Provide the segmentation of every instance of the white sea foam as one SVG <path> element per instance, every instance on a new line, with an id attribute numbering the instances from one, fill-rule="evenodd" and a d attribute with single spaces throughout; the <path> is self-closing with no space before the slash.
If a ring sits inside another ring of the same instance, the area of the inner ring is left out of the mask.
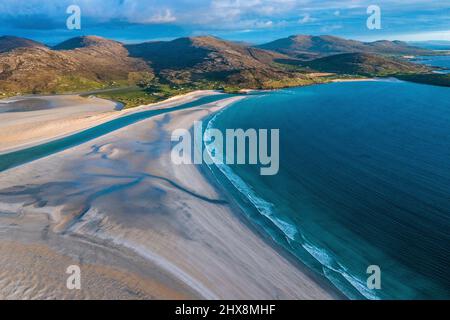
<path id="1" fill-rule="evenodd" d="M 291 241 L 298 241 L 298 236 L 302 237 L 304 241 L 302 247 L 316 260 L 323 266 L 323 274 L 338 288 L 345 294 L 349 292 L 332 278 L 327 270 L 331 270 L 342 275 L 352 287 L 353 287 L 362 295 L 368 299 L 380 299 L 372 290 L 368 289 L 366 285 L 366 281 L 358 278 L 350 274 L 346 268 L 342 266 L 330 252 L 313 244 L 300 232 L 295 224 L 286 218 L 278 217 L 273 209 L 274 205 L 257 195 L 253 188 L 244 181 L 233 171 L 231 167 L 225 164 L 214 164 L 240 193 L 246 197 L 261 214 L 267 218 Z M 213 129 L 216 120 L 225 109 L 214 115 L 207 125 L 207 129 Z M 212 155 L 214 143 L 204 144 L 210 158 Z M 204 140 L 209 141 L 213 140 L 207 135 L 210 130 L 206 130 Z"/>
<path id="2" fill-rule="evenodd" d="M 398 83 L 406 82 L 404 81 L 394 77 L 389 77 L 387 78 L 376 78 L 372 79 L 372 81 L 381 82 Z"/>
<path id="3" fill-rule="evenodd" d="M 328 271 L 329 270 L 333 271 L 342 275 L 352 287 L 353 287 L 362 295 L 368 299 L 375 300 L 380 299 L 373 290 L 370 290 L 367 286 L 366 279 L 361 279 L 353 275 L 340 263 L 333 256 L 333 255 L 326 250 L 322 248 L 318 247 L 314 245 L 309 241 L 305 241 L 305 244 L 302 245 L 304 249 L 320 263 L 323 267 L 323 272 L 326 277 L 334 284 L 338 287 L 340 287 L 333 278 Z M 344 293 L 346 293 L 344 288 Z"/>
<path id="4" fill-rule="evenodd" d="M 294 240 L 298 232 L 294 224 L 291 222 L 276 216 L 273 210 L 273 204 L 268 202 L 257 195 L 253 189 L 246 183 L 226 164 L 216 164 L 216 166 L 234 186 L 237 190 L 247 197 L 259 212 L 275 224 L 289 239 Z M 208 136 L 208 132 L 213 128 L 216 119 L 223 111 L 223 110 L 218 113 L 208 122 L 207 129 L 205 132 L 205 140 L 211 141 L 211 137 Z M 205 146 L 210 157 L 212 157 L 213 147 L 213 142 Z"/>

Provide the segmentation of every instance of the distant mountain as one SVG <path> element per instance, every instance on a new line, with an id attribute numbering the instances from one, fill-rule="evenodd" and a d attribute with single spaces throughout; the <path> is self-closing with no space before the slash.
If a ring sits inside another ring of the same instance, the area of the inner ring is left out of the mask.
<path id="1" fill-rule="evenodd" d="M 72 38 L 57 45 L 51 49 L 58 50 L 72 50 L 86 48 L 93 48 L 97 47 L 104 48 L 114 48 L 123 47 L 123 45 L 119 42 L 95 36 L 82 36 L 78 37 Z"/>
<path id="2" fill-rule="evenodd" d="M 448 51 L 444 54 L 450 54 L 450 41 L 442 41 L 437 40 L 433 41 L 429 41 L 415 42 L 410 42 L 410 45 L 432 50 L 443 50 Z"/>
<path id="3" fill-rule="evenodd" d="M 345 53 L 317 59 L 303 63 L 304 66 L 307 66 L 314 70 L 324 72 L 328 72 L 340 74 L 344 74 L 368 76 L 392 76 L 398 74 L 408 74 L 413 73 L 417 74 L 431 72 L 430 68 L 426 66 L 417 64 L 394 58 L 364 53 Z"/>
<path id="4" fill-rule="evenodd" d="M 300 85 L 327 81 L 310 73 L 310 69 L 329 72 L 352 74 L 376 75 L 411 72 L 423 73 L 425 68 L 400 60 L 373 55 L 372 51 L 393 54 L 416 54 L 430 51 L 413 47 L 401 42 L 381 41 L 366 43 L 329 36 L 298 36 L 281 39 L 258 48 L 209 36 L 182 38 L 171 41 L 159 41 L 125 45 L 119 42 L 94 36 L 85 36 L 70 39 L 50 48 L 31 40 L 14 37 L 0 37 L 0 94 L 69 92 L 88 91 L 114 86 L 123 87 L 137 85 L 147 88 L 162 86 L 183 87 L 187 85 L 191 88 L 226 88 L 232 90 L 243 88 L 275 88 Z M 300 58 L 323 57 L 328 57 L 304 63 Z M 370 51 L 370 55 L 360 51 Z M 352 53 L 341 54 L 348 51 Z"/>
<path id="5" fill-rule="evenodd" d="M 91 71 L 97 80 L 103 81 L 126 80 L 130 72 L 141 72 L 154 73 L 143 60 L 130 57 L 128 51 L 122 43 L 104 38 L 92 36 L 86 36 L 84 37 L 77 37 L 64 42 L 54 47 L 53 49 L 74 59 L 87 71 Z"/>
<path id="6" fill-rule="evenodd" d="M 349 40 L 333 36 L 319 36 L 297 35 L 281 39 L 265 44 L 258 46 L 258 48 L 275 51 L 295 58 L 304 59 L 310 59 L 338 54 L 345 53 L 353 53 L 358 52 L 379 54 L 392 55 L 425 55 L 432 54 L 432 51 L 422 48 L 414 47 L 400 41 L 386 41 L 364 42 Z"/>
<path id="7" fill-rule="evenodd" d="M 20 48 L 42 48 L 46 47 L 45 45 L 28 39 L 11 36 L 4 36 L 0 37 L 0 53 L 7 52 Z"/>
<path id="8" fill-rule="evenodd" d="M 184 82 L 202 79 L 213 81 L 225 81 L 236 84 L 241 83 L 252 85 L 257 85 L 267 80 L 281 79 L 290 75 L 283 70 L 273 65 L 274 60 L 289 58 L 281 54 L 251 47 L 245 45 L 209 37 L 202 37 L 182 38 L 166 42 L 150 42 L 134 45 L 127 45 L 126 47 L 132 57 L 141 58 L 149 63 L 152 68 L 161 77 L 173 82 Z"/>
<path id="9" fill-rule="evenodd" d="M 19 93 L 32 92 L 51 92 L 78 91 L 102 88 L 113 83 L 124 85 L 138 83 L 143 77 L 147 82 L 157 76 L 160 82 L 178 84 L 190 84 L 198 82 L 211 82 L 243 87 L 259 88 L 267 86 L 267 82 L 301 80 L 304 76 L 295 72 L 288 71 L 276 64 L 276 60 L 291 58 L 281 54 L 211 37 L 182 38 L 171 41 L 148 42 L 140 44 L 126 45 L 119 42 L 93 36 L 71 38 L 51 48 L 37 45 L 20 48 L 0 54 L 0 90 Z M 26 41 L 17 39 L 17 43 Z"/>

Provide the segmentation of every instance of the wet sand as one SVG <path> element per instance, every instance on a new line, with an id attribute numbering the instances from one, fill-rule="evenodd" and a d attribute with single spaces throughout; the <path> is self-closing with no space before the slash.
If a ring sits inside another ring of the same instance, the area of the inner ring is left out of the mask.
<path id="1" fill-rule="evenodd" d="M 211 95 L 218 92 L 205 90 L 192 92 L 184 95 L 179 95 L 161 102 L 131 109 L 122 110 L 122 105 L 109 100 L 92 97 L 83 97 L 76 95 L 37 96 L 17 97 L 0 100 L 0 154 L 10 152 L 43 143 L 75 133 L 125 115 L 153 108 L 166 108 L 175 105 L 189 102 L 196 98 Z"/>
<path id="2" fill-rule="evenodd" d="M 243 97 L 234 97 L 200 107 L 172 112 L 145 120 L 65 151 L 0 173 L 0 298 L 55 299 L 165 299 L 196 298 L 213 299 L 331 299 L 339 297 L 336 293 L 300 267 L 252 230 L 226 196 L 194 165 L 174 165 L 170 159 L 171 144 L 170 133 L 177 128 L 190 128 L 195 121 Z M 66 278 L 65 269 L 72 264 L 80 265 L 82 274 L 82 289 L 73 291 L 65 288 Z"/>

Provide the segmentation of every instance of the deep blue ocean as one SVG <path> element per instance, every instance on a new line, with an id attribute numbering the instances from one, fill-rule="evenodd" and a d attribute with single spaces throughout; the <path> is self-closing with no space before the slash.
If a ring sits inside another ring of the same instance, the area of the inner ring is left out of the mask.
<path id="1" fill-rule="evenodd" d="M 218 179 L 236 198 L 245 211 L 250 222 L 310 268 L 320 274 L 349 298 L 388 299 L 450 299 L 450 88 L 392 81 L 337 83 L 259 93 L 235 104 L 210 118 L 208 126 L 224 130 L 228 128 L 248 128 L 280 129 L 280 172 L 274 176 L 261 176 L 258 166 L 247 165 L 215 166 L 211 168 Z M 381 270 L 381 290 L 371 290 L 366 287 L 368 265 L 378 265 Z"/>

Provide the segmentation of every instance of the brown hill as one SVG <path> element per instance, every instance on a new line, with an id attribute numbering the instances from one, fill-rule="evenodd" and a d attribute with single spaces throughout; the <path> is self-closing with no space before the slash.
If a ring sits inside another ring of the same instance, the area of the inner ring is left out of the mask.
<path id="1" fill-rule="evenodd" d="M 143 59 L 148 62 L 159 76 L 172 82 L 187 82 L 202 79 L 212 81 L 226 81 L 233 84 L 239 84 L 258 85 L 269 79 L 276 80 L 292 76 L 273 64 L 275 60 L 289 58 L 281 54 L 226 41 L 213 37 L 195 37 L 191 38 L 182 38 L 166 42 L 150 42 L 134 45 L 125 46 L 129 51 L 131 56 Z"/>
<path id="2" fill-rule="evenodd" d="M 91 36 L 70 39 L 52 48 L 37 45 L 17 48 L 0 54 L 0 90 L 8 92 L 22 93 L 35 92 L 60 92 L 98 89 L 113 84 L 137 83 L 143 79 L 147 82 L 153 78 L 155 72 L 161 81 L 177 84 L 204 82 L 213 82 L 242 87 L 264 87 L 267 82 L 301 79 L 303 75 L 288 71 L 276 64 L 276 60 L 289 60 L 288 56 L 211 37 L 182 38 L 165 42 L 151 42 L 133 45 L 124 45 L 119 42 Z"/>
<path id="3" fill-rule="evenodd" d="M 128 52 L 120 43 L 95 37 L 82 37 L 69 40 L 70 45 L 76 42 L 85 45 L 73 46 L 71 50 L 53 50 L 42 46 L 22 47 L 0 54 L 0 91 L 20 93 L 58 92 L 90 90 L 117 82 L 126 82 L 133 75 L 144 72 L 152 74 L 151 69 L 143 61 L 129 57 Z M 67 43 L 56 48 L 70 48 Z"/>
<path id="4" fill-rule="evenodd" d="M 53 47 L 52 49 L 57 50 L 72 50 L 84 48 L 107 47 L 113 48 L 116 47 L 122 47 L 122 44 L 116 41 L 106 39 L 101 37 L 93 36 L 82 36 L 78 37 L 72 38 Z"/>
<path id="5" fill-rule="evenodd" d="M 357 52 L 390 55 L 426 55 L 434 53 L 430 50 L 410 46 L 406 43 L 398 41 L 386 41 L 364 42 L 349 40 L 333 36 L 317 36 L 295 35 L 258 46 L 260 48 L 275 51 L 293 57 L 303 59 L 310 59 L 344 53 L 355 53 Z"/>
<path id="6" fill-rule="evenodd" d="M 43 44 L 32 40 L 11 36 L 3 36 L 1 37 L 0 38 L 0 53 L 8 52 L 19 48 L 42 48 L 47 47 Z"/>
<path id="7" fill-rule="evenodd" d="M 419 52 L 418 49 L 399 42 L 380 41 L 371 43 L 365 43 L 328 36 L 317 37 L 309 36 L 299 36 L 282 39 L 265 46 L 281 52 L 275 52 L 238 43 L 226 41 L 213 37 L 195 37 L 130 45 L 94 36 L 72 38 L 52 48 L 30 40 L 11 37 L 0 37 L 0 94 L 68 92 L 89 91 L 114 86 L 126 86 L 137 84 L 148 89 L 160 86 L 188 84 L 194 88 L 212 88 L 225 87 L 229 89 L 248 88 L 273 88 L 306 84 L 325 81 L 307 73 L 304 63 L 291 56 L 302 57 L 327 55 L 329 59 L 312 61 L 307 67 L 321 71 L 351 74 L 388 74 L 410 72 L 422 72 L 422 67 L 386 57 L 363 54 L 335 55 L 337 52 L 367 50 L 386 52 Z"/>
<path id="8" fill-rule="evenodd" d="M 54 47 L 54 49 L 74 59 L 79 63 L 80 69 L 83 73 L 87 72 L 91 73 L 89 78 L 101 81 L 106 81 L 123 80 L 128 79 L 129 73 L 134 72 L 142 72 L 153 73 L 147 64 L 140 59 L 130 57 L 128 51 L 122 43 L 115 41 L 93 36 L 87 36 L 70 39 Z"/>
<path id="9" fill-rule="evenodd" d="M 323 72 L 329 72 L 343 74 L 370 76 L 392 76 L 398 74 L 408 74 L 412 73 L 417 74 L 430 72 L 430 68 L 425 66 L 394 58 L 364 53 L 346 53 L 317 59 L 312 61 L 304 62 L 303 64 L 315 70 Z"/>

